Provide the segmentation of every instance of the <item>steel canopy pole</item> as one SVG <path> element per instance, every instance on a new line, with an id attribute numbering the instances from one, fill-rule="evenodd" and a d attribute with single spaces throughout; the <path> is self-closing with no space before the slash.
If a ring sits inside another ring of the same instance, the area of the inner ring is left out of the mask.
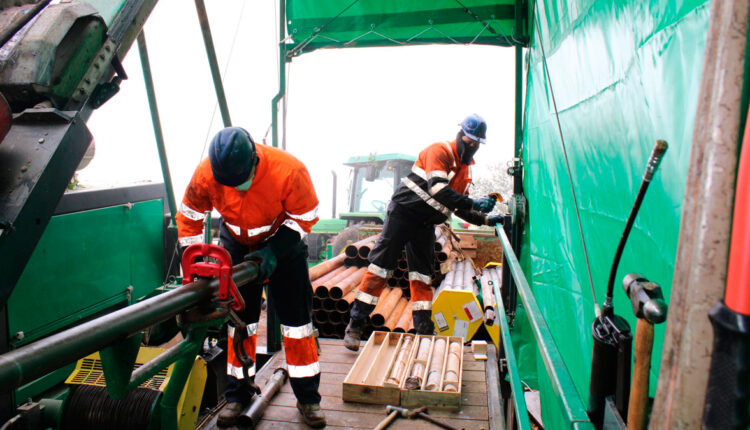
<path id="1" fill-rule="evenodd" d="M 205 5 L 203 0 L 195 0 L 196 9 L 197 11 L 206 51 L 219 106 L 223 122 L 224 127 L 231 127 L 232 123 L 230 117 L 225 94 L 222 82 L 215 51 L 206 10 Z"/>
<path id="2" fill-rule="evenodd" d="M 137 41 L 144 79 L 157 147 L 161 164 L 162 173 L 170 212 L 170 227 L 175 226 L 175 218 L 177 211 L 173 188 L 163 136 L 155 93 L 144 30 L 142 30 L 137 37 Z"/>
<path id="3" fill-rule="evenodd" d="M 279 20 L 279 90 L 272 100 L 272 146 L 279 147 L 278 124 L 278 106 L 281 99 L 284 98 L 286 90 L 286 57 L 287 53 L 286 48 L 286 9 L 285 0 L 280 1 Z"/>

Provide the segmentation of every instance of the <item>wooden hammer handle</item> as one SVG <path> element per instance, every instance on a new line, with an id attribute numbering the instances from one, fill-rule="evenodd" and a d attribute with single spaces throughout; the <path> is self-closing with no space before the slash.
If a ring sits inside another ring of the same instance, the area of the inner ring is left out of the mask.
<path id="1" fill-rule="evenodd" d="M 399 413 L 399 412 L 394 410 L 373 429 L 376 430 L 382 430 L 389 426 L 392 421 L 396 418 Z"/>
<path id="2" fill-rule="evenodd" d="M 646 428 L 646 413 L 649 389 L 649 376 L 654 334 L 654 326 L 642 318 L 637 318 L 634 351 L 634 361 L 632 381 L 629 401 L 627 421 L 628 430 L 642 430 Z"/>

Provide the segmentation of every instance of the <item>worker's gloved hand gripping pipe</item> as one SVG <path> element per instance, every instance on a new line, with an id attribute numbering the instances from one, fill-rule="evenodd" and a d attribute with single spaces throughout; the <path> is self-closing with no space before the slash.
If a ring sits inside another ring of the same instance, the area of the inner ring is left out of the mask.
<path id="1" fill-rule="evenodd" d="M 495 198 L 489 196 L 485 196 L 472 201 L 472 209 L 485 213 L 491 212 L 494 207 L 496 202 Z"/>
<path id="2" fill-rule="evenodd" d="M 284 259 L 300 241 L 301 237 L 299 233 L 283 225 L 278 230 L 268 241 L 266 246 L 249 254 L 243 258 L 247 261 L 255 261 L 259 266 L 259 279 L 264 280 L 269 278 L 275 270 L 279 259 Z"/>

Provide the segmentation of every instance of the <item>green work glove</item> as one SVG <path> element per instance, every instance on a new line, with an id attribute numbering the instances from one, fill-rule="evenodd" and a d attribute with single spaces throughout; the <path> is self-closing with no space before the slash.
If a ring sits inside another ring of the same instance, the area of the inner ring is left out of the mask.
<path id="1" fill-rule="evenodd" d="M 493 226 L 497 224 L 503 225 L 504 219 L 504 215 L 493 215 L 488 217 L 488 223 L 486 223 L 490 226 Z"/>
<path id="2" fill-rule="evenodd" d="M 472 209 L 479 211 L 483 213 L 487 213 L 491 212 L 495 205 L 496 201 L 494 197 L 485 196 L 487 197 L 482 197 L 478 199 L 473 200 L 472 205 Z"/>
<path id="3" fill-rule="evenodd" d="M 261 281 L 268 279 L 274 272 L 277 266 L 277 257 L 270 247 L 266 246 L 245 256 L 243 260 L 258 263 L 259 273 L 258 279 Z"/>

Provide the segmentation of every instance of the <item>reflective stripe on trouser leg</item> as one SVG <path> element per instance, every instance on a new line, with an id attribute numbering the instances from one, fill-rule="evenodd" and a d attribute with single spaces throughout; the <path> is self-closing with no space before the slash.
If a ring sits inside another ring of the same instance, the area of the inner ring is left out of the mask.
<path id="1" fill-rule="evenodd" d="M 431 285 L 419 280 L 410 280 L 410 288 L 411 294 L 412 310 L 432 310 L 433 291 Z"/>
<path id="2" fill-rule="evenodd" d="M 373 305 L 377 304 L 380 296 L 386 285 L 386 278 L 378 275 L 368 270 L 364 276 L 356 296 L 357 299 L 365 303 Z"/>
<path id="3" fill-rule="evenodd" d="M 317 351 L 313 335 L 312 323 L 299 327 L 292 327 L 281 325 L 282 334 L 283 338 L 286 358 L 290 378 L 310 377 L 320 373 L 320 365 L 318 359 Z"/>
<path id="4" fill-rule="evenodd" d="M 232 376 L 238 379 L 244 379 L 244 375 L 241 362 L 237 354 L 234 349 L 234 341 L 235 327 L 230 325 L 228 328 L 227 355 L 227 375 Z M 247 324 L 248 336 L 242 343 L 246 353 L 253 359 L 253 365 L 248 368 L 248 376 L 253 377 L 256 371 L 255 360 L 256 360 L 257 328 L 257 323 Z"/>
<path id="5" fill-rule="evenodd" d="M 281 325 L 285 354 L 291 387 L 296 397 L 300 403 L 320 403 L 320 396 L 317 390 L 320 379 L 320 365 L 314 338 L 312 322 L 303 326 L 293 327 Z"/>

